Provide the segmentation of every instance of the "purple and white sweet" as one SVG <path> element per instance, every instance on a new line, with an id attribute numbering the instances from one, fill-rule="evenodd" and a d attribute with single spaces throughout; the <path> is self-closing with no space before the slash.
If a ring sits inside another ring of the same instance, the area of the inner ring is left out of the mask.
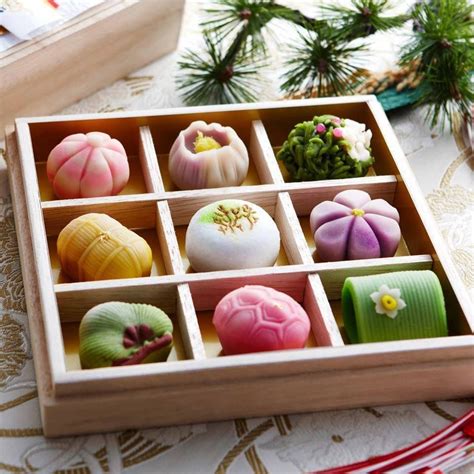
<path id="1" fill-rule="evenodd" d="M 312 211 L 310 217 L 310 226 L 315 241 L 317 253 L 321 261 L 332 261 L 390 257 L 396 253 L 401 237 L 399 222 L 400 218 L 397 209 L 381 198 L 372 200 L 368 193 L 360 190 L 346 190 L 336 195 L 333 201 L 325 201 L 318 204 Z"/>

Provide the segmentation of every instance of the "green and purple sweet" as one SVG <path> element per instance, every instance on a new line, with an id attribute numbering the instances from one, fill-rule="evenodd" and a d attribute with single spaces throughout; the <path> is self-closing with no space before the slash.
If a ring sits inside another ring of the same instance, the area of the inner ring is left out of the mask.
<path id="1" fill-rule="evenodd" d="M 121 366 L 146 363 L 166 361 L 173 345 L 173 324 L 169 317 L 160 309 L 148 304 L 135 304 L 120 302 L 107 302 L 96 306 L 90 309 L 81 321 L 79 332 L 80 340 L 79 354 L 82 368 L 87 369 L 102 367 Z"/>

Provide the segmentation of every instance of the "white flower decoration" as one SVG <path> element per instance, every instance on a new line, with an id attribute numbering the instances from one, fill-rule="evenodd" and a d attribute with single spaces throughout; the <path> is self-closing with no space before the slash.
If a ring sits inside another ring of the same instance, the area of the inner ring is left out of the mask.
<path id="1" fill-rule="evenodd" d="M 401 297 L 401 290 L 398 288 L 390 288 L 385 284 L 380 286 L 378 291 L 370 294 L 370 297 L 375 304 L 375 310 L 377 314 L 384 314 L 393 319 L 397 316 L 398 312 L 406 307 L 406 303 Z"/>
<path id="2" fill-rule="evenodd" d="M 368 149 L 370 146 L 370 142 L 372 137 L 372 133 L 370 129 L 366 130 L 366 125 L 350 119 L 344 119 L 344 126 L 342 129 L 343 133 L 343 137 L 350 145 L 348 152 L 350 157 L 358 161 L 365 161 L 370 158 L 370 153 Z"/>

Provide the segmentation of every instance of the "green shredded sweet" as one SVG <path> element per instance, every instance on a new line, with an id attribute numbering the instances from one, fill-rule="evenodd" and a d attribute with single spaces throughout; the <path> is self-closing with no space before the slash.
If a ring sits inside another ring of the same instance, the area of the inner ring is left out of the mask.
<path id="1" fill-rule="evenodd" d="M 366 175 L 370 167 L 375 161 L 370 148 L 366 148 L 370 154 L 369 158 L 362 161 L 351 157 L 348 153 L 352 146 L 340 133 L 345 126 L 345 120 L 331 115 L 314 116 L 313 121 L 307 121 L 297 124 L 293 129 L 277 154 L 277 159 L 282 161 L 293 181 L 305 181 L 361 177 Z"/>

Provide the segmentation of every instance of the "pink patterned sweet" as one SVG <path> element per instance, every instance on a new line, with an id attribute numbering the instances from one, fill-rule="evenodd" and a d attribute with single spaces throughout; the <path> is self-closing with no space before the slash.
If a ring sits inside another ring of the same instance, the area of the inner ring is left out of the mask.
<path id="1" fill-rule="evenodd" d="M 336 195 L 333 201 L 325 201 L 318 204 L 312 211 L 310 217 L 310 226 L 315 240 L 317 255 L 324 261 L 331 261 L 391 257 L 396 253 L 401 237 L 401 233 L 399 225 L 399 214 L 397 209 L 381 198 L 372 200 L 369 194 L 360 190 L 346 190 Z"/>
<path id="2" fill-rule="evenodd" d="M 96 197 L 116 195 L 124 188 L 128 181 L 130 172 L 127 156 L 124 147 L 118 140 L 111 138 L 108 134 L 100 132 L 91 132 L 86 134 L 80 133 L 71 135 L 62 140 L 50 153 L 47 162 L 47 174 L 57 197 L 64 199 Z"/>
<path id="3" fill-rule="evenodd" d="M 307 341 L 310 329 L 309 317 L 303 308 L 292 298 L 286 294 L 265 286 L 251 285 L 234 290 L 225 296 L 216 307 L 213 318 L 213 322 L 223 349 L 224 354 L 229 355 L 267 351 L 300 348 L 304 347 Z"/>

